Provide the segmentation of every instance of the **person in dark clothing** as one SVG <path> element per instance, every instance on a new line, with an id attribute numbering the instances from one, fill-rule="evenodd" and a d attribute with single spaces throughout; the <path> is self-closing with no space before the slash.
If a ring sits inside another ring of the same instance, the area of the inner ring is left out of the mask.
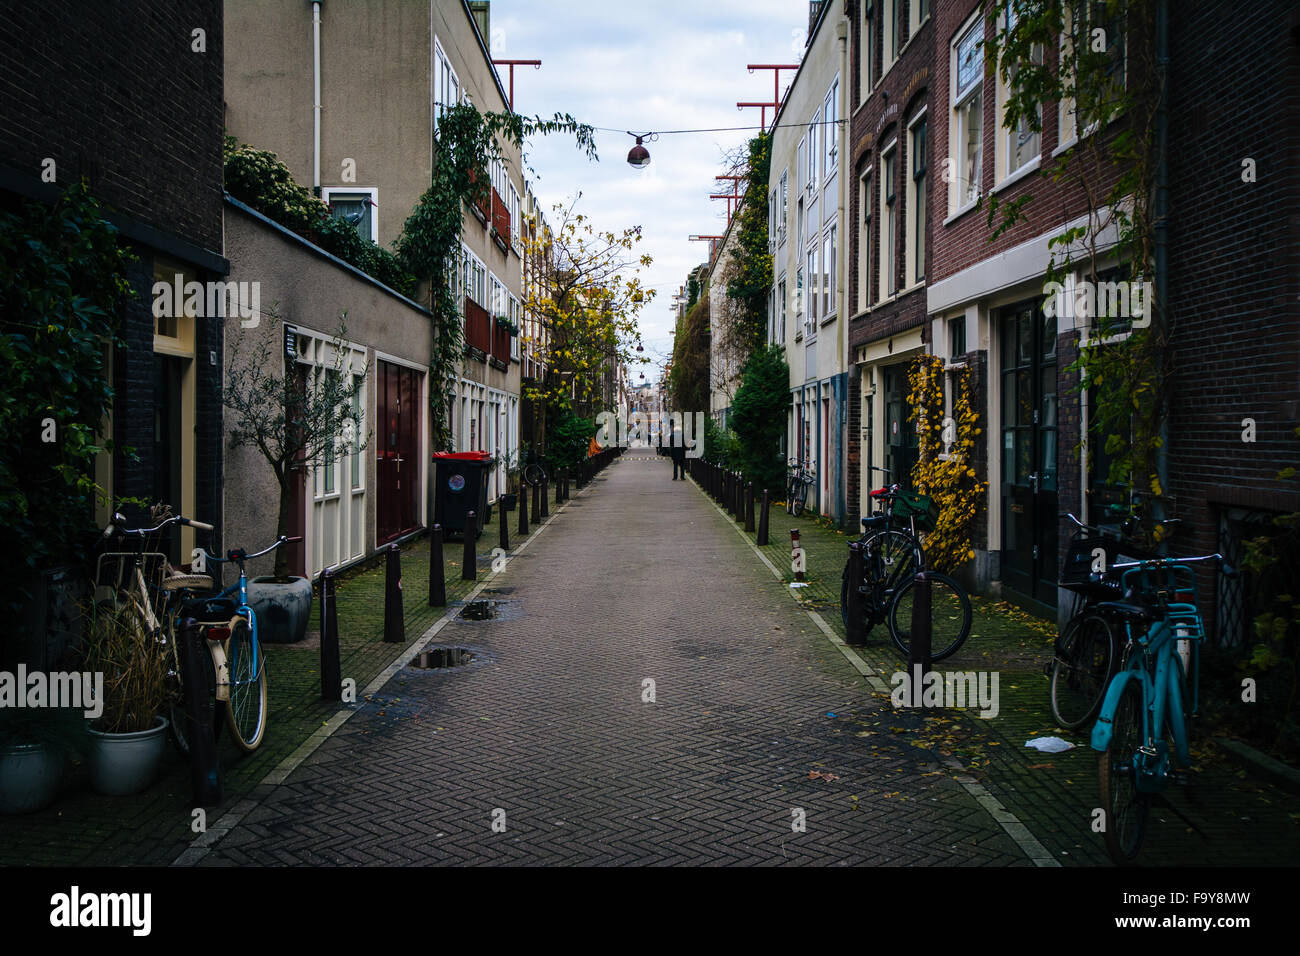
<path id="1" fill-rule="evenodd" d="M 685 480 L 685 469 L 686 449 L 682 436 L 674 431 L 674 423 L 670 418 L 668 441 L 670 455 L 673 463 L 673 480 Z"/>

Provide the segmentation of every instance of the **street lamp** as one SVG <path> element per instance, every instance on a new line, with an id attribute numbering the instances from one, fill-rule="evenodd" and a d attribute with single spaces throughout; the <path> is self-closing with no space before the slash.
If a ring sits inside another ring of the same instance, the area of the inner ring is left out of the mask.
<path id="1" fill-rule="evenodd" d="M 658 135 L 650 132 L 639 134 L 628 131 L 628 135 L 635 137 L 636 142 L 629 152 L 627 158 L 628 164 L 639 170 L 648 166 L 651 160 L 649 153 L 642 141 L 648 139 L 652 141 L 657 140 Z"/>

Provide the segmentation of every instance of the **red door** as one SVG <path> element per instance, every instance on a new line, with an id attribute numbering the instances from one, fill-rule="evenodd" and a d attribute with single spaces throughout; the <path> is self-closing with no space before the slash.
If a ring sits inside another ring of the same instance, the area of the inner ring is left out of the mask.
<path id="1" fill-rule="evenodd" d="M 378 361 L 377 391 L 377 420 L 379 424 L 377 439 L 377 536 L 380 545 L 416 528 L 420 465 L 418 432 L 419 410 L 419 371 L 382 361 Z"/>

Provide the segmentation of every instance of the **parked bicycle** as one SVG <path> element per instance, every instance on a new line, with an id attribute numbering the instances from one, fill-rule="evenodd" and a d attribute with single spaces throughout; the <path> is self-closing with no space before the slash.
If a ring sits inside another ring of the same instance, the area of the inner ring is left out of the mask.
<path id="1" fill-rule="evenodd" d="M 806 504 L 809 487 L 815 482 L 815 474 L 807 464 L 796 459 L 790 459 L 788 466 L 788 472 L 786 506 L 787 513 L 797 517 L 801 514 Z"/>
<path id="2" fill-rule="evenodd" d="M 916 600 L 916 573 L 925 571 L 930 582 L 931 612 L 931 661 L 939 661 L 957 652 L 969 635 L 972 622 L 971 602 L 963 587 L 950 576 L 928 569 L 920 534 L 933 530 L 939 511 L 933 499 L 906 490 L 896 483 L 869 493 L 881 510 L 862 519 L 863 580 L 857 585 L 862 596 L 864 638 L 879 624 L 887 622 L 892 643 L 905 656 L 909 655 Z M 841 609 L 844 626 L 849 627 L 849 568 L 847 562 L 842 576 Z M 874 468 L 888 476 L 888 470 Z"/>
<path id="3" fill-rule="evenodd" d="M 1091 739 L 1091 747 L 1099 752 L 1099 788 L 1106 816 L 1104 834 L 1108 853 L 1117 864 L 1132 863 L 1143 844 L 1152 798 L 1190 769 L 1190 722 L 1198 707 L 1199 647 L 1206 636 L 1198 605 L 1194 564 L 1215 562 L 1226 577 L 1237 573 L 1218 554 L 1116 563 L 1112 569 L 1121 573 L 1124 600 L 1103 602 L 1097 606 L 1123 620 L 1129 643 L 1119 671 L 1110 681 Z"/>
<path id="4" fill-rule="evenodd" d="M 174 524 L 211 532 L 212 525 L 178 515 L 172 516 L 166 505 L 153 508 L 152 518 L 160 523 L 150 528 L 128 528 L 124 517 L 117 513 L 103 533 L 103 542 L 119 536 L 137 543 L 135 550 L 127 552 L 104 551 L 96 561 L 96 603 L 99 613 L 111 613 L 125 622 L 140 638 L 141 646 L 152 647 L 165 657 L 167 672 L 166 703 L 170 737 L 183 755 L 188 753 L 187 720 L 184 708 L 180 658 L 176 636 L 176 622 L 184 609 L 184 597 L 192 591 L 210 589 L 213 584 L 211 576 L 192 574 L 174 568 L 159 547 L 165 529 Z"/>

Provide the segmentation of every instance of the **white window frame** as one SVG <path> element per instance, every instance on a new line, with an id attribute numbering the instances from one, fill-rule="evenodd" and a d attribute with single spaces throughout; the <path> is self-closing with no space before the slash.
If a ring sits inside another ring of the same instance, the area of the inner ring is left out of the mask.
<path id="1" fill-rule="evenodd" d="M 867 310 L 871 303 L 870 293 L 872 228 L 875 221 L 872 211 L 871 186 L 874 168 L 868 165 L 859 178 L 860 200 L 859 204 L 860 214 L 857 230 L 859 241 L 858 269 L 859 283 L 857 299 L 857 308 L 859 312 Z"/>
<path id="2" fill-rule="evenodd" d="M 817 192 L 820 184 L 819 171 L 821 160 L 818 149 L 818 132 L 821 114 L 820 108 L 814 112 L 808 128 L 807 141 L 808 147 L 806 155 L 808 164 L 807 179 L 807 191 L 813 198 L 811 202 L 815 202 Z"/>
<path id="3" fill-rule="evenodd" d="M 899 233 L 898 222 L 890 222 L 890 216 L 897 213 L 898 205 L 897 179 L 899 152 L 898 139 L 894 138 L 881 151 L 881 173 L 878 190 L 879 196 L 879 211 L 878 228 L 880 237 L 878 302 L 889 299 L 899 291 L 893 285 L 896 281 L 896 262 Z M 894 179 L 894 203 L 890 206 L 887 179 Z M 889 178 L 888 171 L 892 160 L 895 176 Z M 889 242 L 888 251 L 885 244 L 888 236 Z M 888 230 L 892 224 L 892 237 Z"/>
<path id="4" fill-rule="evenodd" d="M 839 135 L 838 117 L 840 76 L 836 75 L 824 99 L 822 114 L 824 122 L 823 147 L 824 166 L 823 181 L 829 183 L 838 169 Z"/>
<path id="5" fill-rule="evenodd" d="M 920 11 L 922 0 L 910 0 L 909 7 L 909 42 L 925 22 L 930 17 L 932 12 L 929 8 L 930 4 L 928 3 L 923 17 Z"/>
<path id="6" fill-rule="evenodd" d="M 778 247 L 786 242 L 788 209 L 788 169 L 782 171 L 780 178 L 779 187 L 778 234 L 777 232 Z"/>
<path id="7" fill-rule="evenodd" d="M 907 165 L 905 172 L 905 201 L 911 228 L 906 230 L 905 245 L 905 286 L 911 287 L 924 282 L 924 248 L 920 250 L 920 262 L 917 255 L 916 236 L 921 235 L 923 244 L 929 238 L 925 236 L 924 222 L 918 222 L 915 214 L 920 208 L 917 197 L 917 185 L 914 177 L 916 144 L 916 128 L 925 122 L 927 141 L 929 137 L 926 108 L 922 108 L 907 124 L 908 136 Z M 930 148 L 926 142 L 926 161 L 924 183 L 928 186 L 930 171 Z M 925 214 L 929 209 L 921 209 Z"/>
<path id="8" fill-rule="evenodd" d="M 954 174 L 950 176 L 948 206 L 950 219 L 974 207 L 982 192 L 984 142 L 982 132 L 984 111 L 983 100 L 985 70 L 982 53 L 976 47 L 976 56 L 979 61 L 978 78 L 965 91 L 958 92 L 958 54 L 962 43 L 975 31 L 982 40 L 983 24 L 983 12 L 977 9 L 955 34 L 950 44 L 950 100 L 952 104 L 949 123 L 949 154 L 947 159 Z M 966 135 L 963 120 L 964 111 L 975 96 L 980 98 L 980 136 L 977 160 L 979 168 L 975 177 L 963 165 Z M 969 191 L 972 186 L 974 195 L 970 198 Z"/>
<path id="9" fill-rule="evenodd" d="M 783 270 L 778 279 L 777 286 L 779 304 L 777 313 L 775 329 L 776 331 L 775 344 L 784 344 L 786 339 L 787 305 L 788 294 L 786 274 Z"/>
<path id="10" fill-rule="evenodd" d="M 1011 165 L 1015 151 L 1014 143 L 1019 131 L 1005 128 L 1006 110 L 1011 91 L 1011 83 L 1003 80 L 1000 69 L 995 74 L 996 84 L 996 100 L 998 123 L 998 133 L 995 143 L 995 156 L 997 189 L 1031 172 L 1041 161 L 1043 138 L 1042 129 L 1037 134 L 1038 150 L 1015 169 Z M 1008 29 L 1008 15 L 1012 9 L 1008 1 L 999 14 L 997 28 L 1002 33 Z M 1042 63 L 1042 48 L 1036 48 L 1033 58 L 1038 63 Z M 1042 113 L 1040 104 L 1039 108 L 1040 128 Z M 1014 28 L 1014 17 L 1011 22 Z"/>
<path id="11" fill-rule="evenodd" d="M 436 134 L 438 122 L 444 109 L 461 101 L 463 89 L 456 72 L 436 35 L 434 41 L 434 62 L 433 91 L 434 97 L 433 107 L 434 129 Z M 455 94 L 449 99 L 447 95 L 447 77 L 455 81 Z"/>
<path id="12" fill-rule="evenodd" d="M 872 72 L 874 48 L 873 42 L 874 32 L 874 7 L 873 0 L 861 0 L 859 16 L 859 88 L 858 107 L 866 102 L 872 91 L 874 77 Z"/>
<path id="13" fill-rule="evenodd" d="M 838 280 L 839 258 L 839 248 L 838 223 L 833 223 L 823 232 L 820 256 L 821 265 L 822 299 L 823 306 L 820 324 L 827 324 L 838 317 L 838 304 L 839 285 Z"/>
<path id="14" fill-rule="evenodd" d="M 371 232 L 370 241 L 378 243 L 379 230 L 378 219 L 379 208 L 377 199 L 378 195 L 378 187 L 354 186 L 321 186 L 321 198 L 328 206 L 331 197 L 337 194 L 347 195 L 352 194 L 364 194 L 368 196 L 371 209 Z"/>

